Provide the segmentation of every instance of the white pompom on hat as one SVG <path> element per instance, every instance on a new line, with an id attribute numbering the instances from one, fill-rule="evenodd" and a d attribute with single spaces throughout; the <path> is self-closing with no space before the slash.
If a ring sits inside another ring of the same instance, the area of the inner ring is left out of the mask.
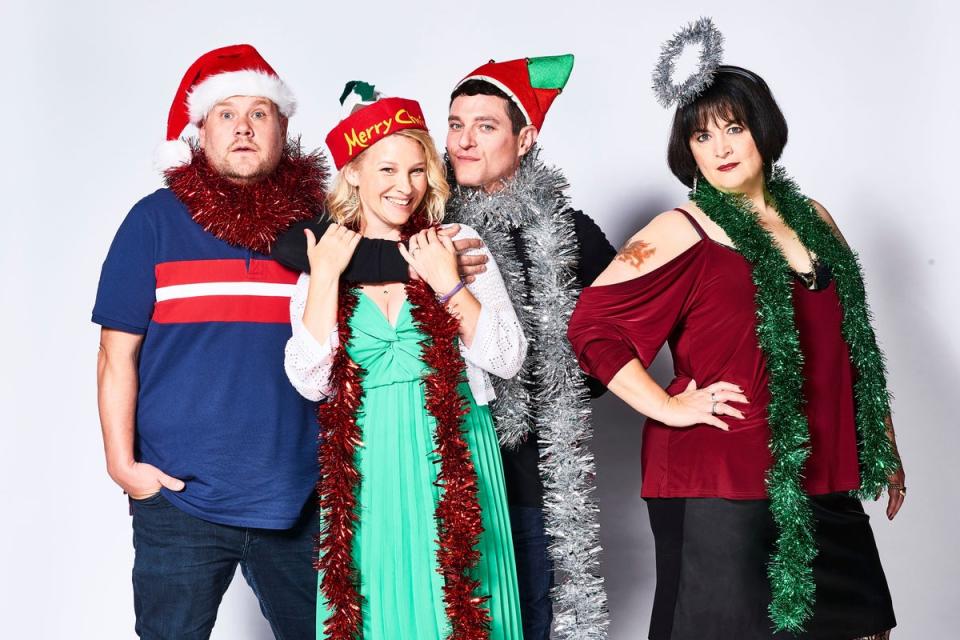
<path id="1" fill-rule="evenodd" d="M 190 162 L 192 154 L 189 144 L 181 138 L 188 125 L 199 125 L 214 106 L 227 98 L 238 95 L 264 97 L 274 102 L 282 116 L 289 117 L 295 113 L 296 101 L 292 92 L 253 46 L 246 44 L 239 44 L 216 49 L 203 55 L 194 62 L 184 75 L 169 111 L 166 140 L 158 146 L 153 157 L 157 170 L 165 171 Z"/>

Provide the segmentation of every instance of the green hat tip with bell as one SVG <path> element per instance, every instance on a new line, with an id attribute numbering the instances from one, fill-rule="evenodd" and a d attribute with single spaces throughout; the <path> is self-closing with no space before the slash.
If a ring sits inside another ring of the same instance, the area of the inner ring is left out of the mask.
<path id="1" fill-rule="evenodd" d="M 574 54 L 569 54 L 528 58 L 527 63 L 531 86 L 536 89 L 551 89 L 562 90 L 569 78 L 574 64 Z"/>
<path id="2" fill-rule="evenodd" d="M 344 116 L 345 117 L 357 110 L 374 103 L 384 96 L 376 90 L 375 85 L 359 80 L 353 80 L 346 83 L 339 100 Z"/>
<path id="3" fill-rule="evenodd" d="M 368 103 L 377 100 L 377 93 L 374 85 L 363 81 L 353 80 L 346 83 L 342 93 L 339 99 L 340 104 L 344 105 L 349 96 L 355 95 L 358 101 Z"/>

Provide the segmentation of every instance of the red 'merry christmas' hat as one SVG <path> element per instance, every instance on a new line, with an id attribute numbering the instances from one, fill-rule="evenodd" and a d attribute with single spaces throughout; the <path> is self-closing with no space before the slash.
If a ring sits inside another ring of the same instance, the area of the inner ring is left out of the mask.
<path id="1" fill-rule="evenodd" d="M 547 112 L 556 96 L 560 94 L 568 79 L 572 70 L 574 59 L 572 53 L 563 55 L 518 59 L 499 63 L 492 60 L 473 71 L 458 83 L 457 87 L 470 80 L 482 80 L 492 84 L 507 94 L 519 108 L 528 123 L 534 125 L 537 129 L 541 129 Z"/>
<path id="2" fill-rule="evenodd" d="M 252 45 L 240 44 L 216 49 L 204 54 L 193 63 L 184 75 L 169 111 L 166 141 L 159 146 L 155 155 L 155 165 L 162 171 L 191 162 L 191 148 L 181 137 L 189 124 L 198 125 L 215 105 L 232 96 L 254 96 L 267 98 L 273 102 L 283 116 L 290 117 L 295 113 L 296 100 L 290 89 Z"/>
<path id="3" fill-rule="evenodd" d="M 348 114 L 325 138 L 335 165 L 338 170 L 381 139 L 403 129 L 427 129 L 421 107 L 416 101 L 402 98 L 390 97 L 382 97 L 373 85 L 360 81 L 352 81 L 347 83 L 340 98 L 341 105 L 346 109 Z"/>

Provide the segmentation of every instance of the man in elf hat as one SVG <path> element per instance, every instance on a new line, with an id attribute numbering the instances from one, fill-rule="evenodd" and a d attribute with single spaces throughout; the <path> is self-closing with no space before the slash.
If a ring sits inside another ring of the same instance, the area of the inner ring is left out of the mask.
<path id="1" fill-rule="evenodd" d="M 497 398 L 491 406 L 501 441 L 517 561 L 525 639 L 549 638 L 552 616 L 550 589 L 553 584 L 553 565 L 567 576 L 567 584 L 554 592 L 558 634 L 562 637 L 605 637 L 607 622 L 604 586 L 597 574 L 600 548 L 597 533 L 597 508 L 590 496 L 593 459 L 585 444 L 590 435 L 590 393 L 565 336 L 567 323 L 581 289 L 592 282 L 614 258 L 616 252 L 597 225 L 587 215 L 570 207 L 563 174 L 539 160 L 536 142 L 548 109 L 567 81 L 574 63 L 572 54 L 486 63 L 459 81 L 451 96 L 446 147 L 458 186 L 448 204 L 448 219 L 475 227 L 497 261 L 531 346 L 523 368 L 515 379 L 494 381 Z M 603 391 L 599 384 L 592 385 L 595 396 Z"/>
<path id="2" fill-rule="evenodd" d="M 287 139 L 287 121 L 296 108 L 293 93 L 252 46 L 236 44 L 202 55 L 185 74 L 170 110 L 166 140 L 156 158 L 168 185 L 137 202 L 120 226 L 103 265 L 92 321 L 102 326 L 98 364 L 98 395 L 108 474 L 129 495 L 135 546 L 133 577 L 136 632 L 143 638 L 201 638 L 210 635 L 221 599 L 239 564 L 276 636 L 307 639 L 315 634 L 316 576 L 313 567 L 313 537 L 316 527 L 313 492 L 317 477 L 315 408 L 290 386 L 283 369 L 284 346 L 290 336 L 289 298 L 298 276 L 268 257 L 276 236 L 294 223 L 319 213 L 327 171 L 320 157 L 301 153 L 298 143 Z M 357 248 L 358 264 L 377 263 L 380 247 L 369 242 Z M 195 147 L 179 139 L 189 124 L 200 128 Z"/>

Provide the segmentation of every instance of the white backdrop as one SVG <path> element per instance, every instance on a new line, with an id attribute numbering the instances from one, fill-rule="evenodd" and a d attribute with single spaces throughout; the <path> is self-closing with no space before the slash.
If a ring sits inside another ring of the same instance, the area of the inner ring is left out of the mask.
<path id="1" fill-rule="evenodd" d="M 960 9 L 947 1 L 773 3 L 766 1 L 691 2 L 478 2 L 467 8 L 441 1 L 324 3 L 262 2 L 14 2 L 3 0 L 0 10 L 0 51 L 6 70 L 0 106 L 0 192 L 3 198 L 2 296 L 3 381 L 0 398 L 6 417 L 0 447 L 3 523 L 0 527 L 0 638 L 133 638 L 130 526 L 125 499 L 105 474 L 95 399 L 95 363 L 98 328 L 89 322 L 101 261 L 120 221 L 134 202 L 161 184 L 150 163 L 153 148 L 163 137 L 169 103 L 186 67 L 203 51 L 238 42 L 252 42 L 298 93 L 301 106 L 290 127 L 315 148 L 338 118 L 337 98 L 345 80 L 365 78 L 390 93 L 420 99 L 436 134 L 443 135 L 448 93 L 457 79 L 486 60 L 574 52 L 578 59 L 566 91 L 555 101 L 540 139 L 544 158 L 566 170 L 574 204 L 594 217 L 616 245 L 658 212 L 683 201 L 684 190 L 665 168 L 665 145 L 671 114 L 658 107 L 647 85 L 660 42 L 689 19 L 711 14 L 727 37 L 727 62 L 748 67 L 766 77 L 788 118 L 792 134 L 783 161 L 806 191 L 827 206 L 863 259 L 880 339 L 888 356 L 901 451 L 905 457 L 910 495 L 896 524 L 886 522 L 880 505 L 869 506 L 900 623 L 897 639 L 949 638 L 959 629 L 955 455 L 960 451 L 956 416 L 958 276 L 955 176 L 958 47 L 955 28 Z M 596 402 L 596 452 L 606 575 L 614 639 L 645 638 L 654 582 L 652 541 L 639 492 L 639 418 L 612 396 Z M 249 590 L 238 575 L 223 604 L 214 639 L 259 640 L 271 637 Z"/>

